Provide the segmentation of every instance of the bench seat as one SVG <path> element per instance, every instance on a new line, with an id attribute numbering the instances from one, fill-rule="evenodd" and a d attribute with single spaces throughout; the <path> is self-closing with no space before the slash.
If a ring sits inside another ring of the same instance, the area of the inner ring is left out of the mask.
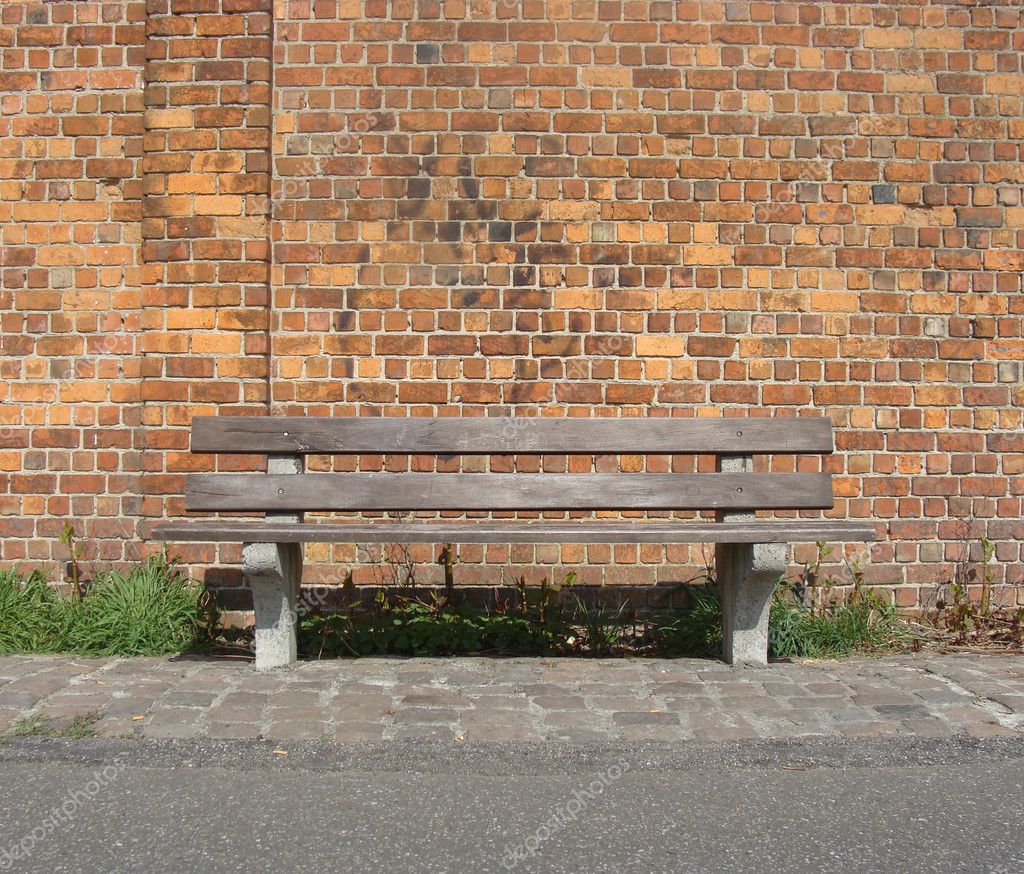
<path id="1" fill-rule="evenodd" d="M 637 521 L 604 523 L 580 521 L 532 522 L 419 522 L 315 523 L 233 522 L 214 520 L 203 523 L 169 523 L 156 526 L 154 537 L 171 541 L 212 541 L 312 543 L 325 542 L 360 543 L 654 543 L 790 543 L 828 541 L 870 541 L 876 538 L 875 525 L 866 522 L 797 520 L 789 521 L 724 522 L 686 521 L 667 523 Z"/>
<path id="2" fill-rule="evenodd" d="M 237 472 L 237 463 L 226 463 L 224 472 L 190 474 L 185 487 L 185 511 L 242 514 L 243 518 L 194 518 L 156 524 L 152 536 L 167 541 L 241 542 L 244 574 L 253 594 L 257 671 L 294 663 L 304 543 L 507 543 L 714 544 L 716 581 L 723 599 L 723 657 L 731 663 L 767 664 L 769 607 L 776 585 L 788 567 L 788 545 L 793 543 L 873 541 L 885 526 L 871 522 L 806 518 L 807 511 L 834 509 L 832 474 L 798 457 L 832 453 L 832 422 L 822 417 L 637 418 L 479 417 L 313 417 L 224 416 L 193 419 L 191 450 L 197 453 L 267 456 L 266 471 Z M 306 471 L 307 455 L 348 455 L 343 472 Z M 673 464 L 653 463 L 645 473 L 620 459 L 645 455 L 674 457 Z M 305 513 L 371 514 L 371 519 L 308 522 Z M 754 455 L 791 456 L 789 463 L 754 466 Z M 690 520 L 643 514 L 667 512 L 715 513 Z M 801 514 L 796 518 L 757 518 L 758 511 Z M 681 456 L 714 456 L 712 464 L 677 461 Z M 551 456 L 574 457 L 573 463 L 546 460 Z M 616 518 L 593 517 L 607 511 L 623 514 Z M 556 511 L 570 518 L 542 517 Z M 441 517 L 416 517 L 426 511 Z"/>

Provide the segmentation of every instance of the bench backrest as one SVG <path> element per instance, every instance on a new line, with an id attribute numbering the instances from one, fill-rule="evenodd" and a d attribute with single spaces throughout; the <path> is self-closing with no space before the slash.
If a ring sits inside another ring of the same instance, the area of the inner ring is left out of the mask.
<path id="1" fill-rule="evenodd" d="M 366 511 L 451 510 L 474 511 L 592 510 L 719 510 L 825 509 L 833 507 L 831 476 L 821 473 L 752 473 L 747 466 L 721 464 L 723 459 L 765 454 L 828 454 L 833 448 L 831 421 L 822 417 L 697 419 L 467 418 L 426 418 L 195 417 L 192 432 L 192 452 L 271 455 L 269 474 L 199 474 L 188 477 L 186 504 L 187 510 L 285 512 L 311 510 Z M 275 473 L 275 458 L 312 454 L 557 454 L 705 454 L 718 456 L 721 473 L 628 473 L 302 473 L 301 461 L 287 473 Z"/>

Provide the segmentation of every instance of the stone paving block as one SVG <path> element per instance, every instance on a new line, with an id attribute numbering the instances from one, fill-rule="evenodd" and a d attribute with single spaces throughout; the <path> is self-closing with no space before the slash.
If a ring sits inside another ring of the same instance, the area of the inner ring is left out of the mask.
<path id="1" fill-rule="evenodd" d="M 300 740 L 319 740 L 329 737 L 330 730 L 326 723 L 321 723 L 305 721 L 272 721 L 266 736 L 277 741 Z"/>
<path id="2" fill-rule="evenodd" d="M 458 737 L 466 737 L 459 730 L 445 725 L 434 725 L 413 724 L 394 727 L 390 732 L 385 732 L 385 739 L 406 740 L 435 740 L 454 741 Z"/>
<path id="3" fill-rule="evenodd" d="M 503 723 L 492 723 L 483 722 L 467 724 L 465 730 L 465 736 L 468 741 L 503 742 L 534 742 L 542 740 L 544 736 L 542 731 L 530 725 L 511 725 Z"/>
<path id="4" fill-rule="evenodd" d="M 400 707 L 395 710 L 394 717 L 395 723 L 404 725 L 415 724 L 427 725 L 442 724 L 452 724 L 460 718 L 461 712 L 453 709 L 410 707 Z"/>
<path id="5" fill-rule="evenodd" d="M 894 735 L 900 733 L 900 726 L 892 723 L 872 722 L 855 722 L 853 723 L 839 723 L 837 727 L 841 735 L 849 737 L 868 737 Z"/>
<path id="6" fill-rule="evenodd" d="M 549 732 L 559 733 L 565 730 L 585 729 L 608 736 L 613 735 L 613 725 L 611 721 L 598 718 L 594 715 L 584 712 L 558 711 L 545 714 L 537 720 L 537 725 L 545 728 Z"/>
<path id="7" fill-rule="evenodd" d="M 206 721 L 222 723 L 256 723 L 263 717 L 263 707 L 232 706 L 221 705 L 210 709 L 206 714 Z"/>
<path id="8" fill-rule="evenodd" d="M 599 706 L 592 701 L 587 707 L 590 711 L 600 715 L 609 717 L 616 713 L 634 713 L 645 714 L 653 711 L 658 712 L 678 712 L 673 708 L 666 707 L 662 701 L 655 700 L 624 702 L 620 700 Z"/>
<path id="9" fill-rule="evenodd" d="M 162 697 L 161 702 L 164 706 L 196 708 L 209 708 L 219 696 L 219 691 L 200 692 L 176 690 Z"/>
<path id="10" fill-rule="evenodd" d="M 259 724 L 252 722 L 211 722 L 206 725 L 205 735 L 213 739 L 228 740 L 256 740 L 261 736 L 261 730 Z"/>
<path id="11" fill-rule="evenodd" d="M 455 706 L 465 703 L 465 696 L 453 690 L 432 689 L 404 693 L 396 689 L 397 695 L 403 705 L 426 707 L 438 707 Z"/>
<path id="12" fill-rule="evenodd" d="M 270 706 L 270 718 L 274 721 L 304 721 L 312 723 L 326 723 L 328 716 L 328 709 L 321 707 L 284 707 Z"/>
<path id="13" fill-rule="evenodd" d="M 43 696 L 42 694 L 24 691 L 9 687 L 9 688 L 0 689 L 0 708 L 23 710 L 33 707 Z"/>
<path id="14" fill-rule="evenodd" d="M 949 724 L 937 719 L 920 718 L 922 719 L 908 719 L 903 722 L 903 727 L 906 732 L 915 736 L 931 738 L 947 738 L 955 736 L 956 732 Z"/>
<path id="15" fill-rule="evenodd" d="M 696 740 L 717 742 L 747 740 L 756 739 L 764 735 L 751 726 L 703 726 L 693 729 L 693 735 Z"/>
<path id="16" fill-rule="evenodd" d="M 144 726 L 141 733 L 145 736 L 153 738 L 192 739 L 203 736 L 198 724 L 166 723 L 160 722 Z"/>
<path id="17" fill-rule="evenodd" d="M 1016 714 L 1024 714 L 1024 695 L 1020 692 L 999 692 L 990 696 L 989 699 L 1009 711 Z"/>
<path id="18" fill-rule="evenodd" d="M 561 728 L 551 730 L 546 733 L 546 739 L 556 741 L 570 743 L 606 743 L 616 738 L 614 734 L 593 729 L 579 728 Z"/>
<path id="19" fill-rule="evenodd" d="M 380 720 L 396 712 L 396 705 L 392 703 L 340 705 L 332 702 L 327 708 L 330 717 L 337 721 Z"/>
<path id="20" fill-rule="evenodd" d="M 555 710 L 576 711 L 585 709 L 585 702 L 582 697 L 565 695 L 542 694 L 531 698 L 533 704 L 545 710 Z"/>
<path id="21" fill-rule="evenodd" d="M 976 738 L 1013 737 L 1019 736 L 1024 732 L 996 723 L 975 723 L 967 727 L 968 734 Z"/>
<path id="22" fill-rule="evenodd" d="M 513 713 L 498 711 L 473 709 L 463 713 L 460 718 L 460 722 L 468 727 L 481 724 L 515 726 L 532 726 L 540 721 L 541 717 L 528 712 Z"/>
<path id="23" fill-rule="evenodd" d="M 328 734 L 331 739 L 338 742 L 374 742 L 383 740 L 383 726 L 378 722 L 347 722 L 340 725 L 334 726 L 329 729 Z"/>
<path id="24" fill-rule="evenodd" d="M 611 717 L 614 724 L 622 726 L 629 725 L 635 726 L 640 725 L 680 725 L 680 719 L 678 714 L 670 712 L 633 712 L 614 712 Z"/>
<path id="25" fill-rule="evenodd" d="M 671 743 L 687 741 L 694 738 L 692 731 L 681 726 L 659 725 L 627 725 L 621 727 L 617 739 L 623 742 L 636 743 L 667 742 Z"/>
<path id="26" fill-rule="evenodd" d="M 809 682 L 805 687 L 810 696 L 817 697 L 834 697 L 845 696 L 849 694 L 847 687 L 838 682 Z"/>
<path id="27" fill-rule="evenodd" d="M 92 729 L 97 736 L 102 737 L 125 737 L 134 736 L 137 732 L 139 726 L 129 718 L 103 718 L 98 720 L 93 724 Z"/>

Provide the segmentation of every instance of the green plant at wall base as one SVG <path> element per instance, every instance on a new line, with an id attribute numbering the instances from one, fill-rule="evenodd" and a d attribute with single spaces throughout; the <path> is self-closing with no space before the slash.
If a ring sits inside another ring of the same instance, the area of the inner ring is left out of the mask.
<path id="1" fill-rule="evenodd" d="M 66 596 L 54 590 L 40 570 L 24 575 L 14 571 L 0 571 L 0 653 L 65 652 L 95 656 L 163 655 L 190 649 L 212 637 L 218 618 L 209 596 L 189 582 L 163 555 L 148 558 L 125 574 L 112 571 L 99 575 L 82 595 Z"/>
<path id="2" fill-rule="evenodd" d="M 67 547 L 69 552 L 68 575 L 75 597 L 81 600 L 84 594 L 82 586 L 79 562 L 83 553 L 82 547 L 77 542 L 73 527 L 69 522 L 65 522 L 59 538 L 60 543 Z"/>
<path id="3" fill-rule="evenodd" d="M 624 654 L 665 657 L 718 655 L 722 640 L 721 604 L 715 584 L 688 587 L 692 606 L 685 612 L 659 613 L 639 618 L 601 605 L 589 606 L 574 593 L 569 602 L 557 602 L 551 592 L 562 588 L 551 584 L 523 593 L 516 604 L 500 604 L 494 612 L 469 605 L 449 605 L 443 595 L 424 601 L 378 594 L 369 613 L 350 610 L 306 619 L 300 630 L 300 651 L 319 658 L 381 654 L 427 656 L 492 653 L 531 655 L 578 655 L 603 657 Z M 812 609 L 794 596 L 792 584 L 780 583 L 772 602 L 770 618 L 770 653 L 776 657 L 836 657 L 862 651 L 885 650 L 910 641 L 907 628 L 889 602 L 866 587 L 856 587 L 847 598 L 831 599 Z"/>
<path id="4" fill-rule="evenodd" d="M 717 587 L 714 583 L 690 587 L 691 605 L 684 613 L 652 617 L 654 651 L 664 657 L 693 656 L 714 656 L 721 652 L 722 642 L 722 625 L 721 604 Z"/>
<path id="5" fill-rule="evenodd" d="M 93 580 L 86 598 L 69 604 L 73 619 L 69 624 L 68 647 L 71 651 L 92 655 L 160 655 L 189 649 L 203 638 L 205 605 L 203 590 L 193 585 L 161 555 L 146 559 L 127 574 L 111 571 Z"/>
<path id="6" fill-rule="evenodd" d="M 949 582 L 944 595 L 937 600 L 934 611 L 928 616 L 932 633 L 938 636 L 941 642 L 957 647 L 1004 647 L 1010 649 L 1024 649 L 1024 608 L 992 607 L 991 592 L 994 581 L 995 544 L 985 536 L 979 540 L 980 562 L 971 562 L 969 549 L 965 548 L 963 558 L 955 564 L 952 578 Z M 980 595 L 976 602 L 971 596 L 971 586 L 980 580 L 981 586 Z"/>
<path id="7" fill-rule="evenodd" d="M 63 648 L 66 628 L 65 600 L 51 588 L 44 573 L 36 569 L 24 575 L 14 570 L 0 570 L 0 653 L 35 652 L 52 652 Z"/>
<path id="8" fill-rule="evenodd" d="M 356 617 L 349 611 L 308 618 L 300 627 L 300 650 L 322 657 L 352 656 L 382 654 L 401 654 L 419 656 L 449 655 L 495 651 L 525 654 L 551 652 L 553 644 L 551 634 L 525 617 L 509 613 L 490 613 L 465 605 L 449 606 L 440 598 L 423 601 L 407 599 L 389 599 L 380 592 L 370 615 Z"/>
<path id="9" fill-rule="evenodd" d="M 785 587 L 779 587 L 773 599 L 770 617 L 770 651 L 773 656 L 782 658 L 789 657 L 814 658 L 844 656 L 859 651 L 875 651 L 895 648 L 910 641 L 909 630 L 889 601 L 871 590 L 856 591 L 844 600 L 831 603 L 814 612 L 788 597 Z"/>

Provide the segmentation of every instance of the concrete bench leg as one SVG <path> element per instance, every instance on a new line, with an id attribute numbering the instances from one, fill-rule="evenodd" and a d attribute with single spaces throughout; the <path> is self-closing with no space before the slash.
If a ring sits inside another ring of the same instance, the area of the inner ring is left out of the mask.
<path id="1" fill-rule="evenodd" d="M 243 569 L 252 590 L 255 616 L 255 667 L 258 672 L 293 664 L 297 659 L 297 602 L 302 570 L 302 546 L 297 543 L 245 543 L 243 547 Z"/>
<path id="2" fill-rule="evenodd" d="M 776 583 L 785 572 L 787 565 L 788 546 L 784 544 L 716 544 L 716 575 L 723 607 L 723 659 L 730 664 L 750 664 L 763 666 L 767 664 L 770 603 Z"/>

